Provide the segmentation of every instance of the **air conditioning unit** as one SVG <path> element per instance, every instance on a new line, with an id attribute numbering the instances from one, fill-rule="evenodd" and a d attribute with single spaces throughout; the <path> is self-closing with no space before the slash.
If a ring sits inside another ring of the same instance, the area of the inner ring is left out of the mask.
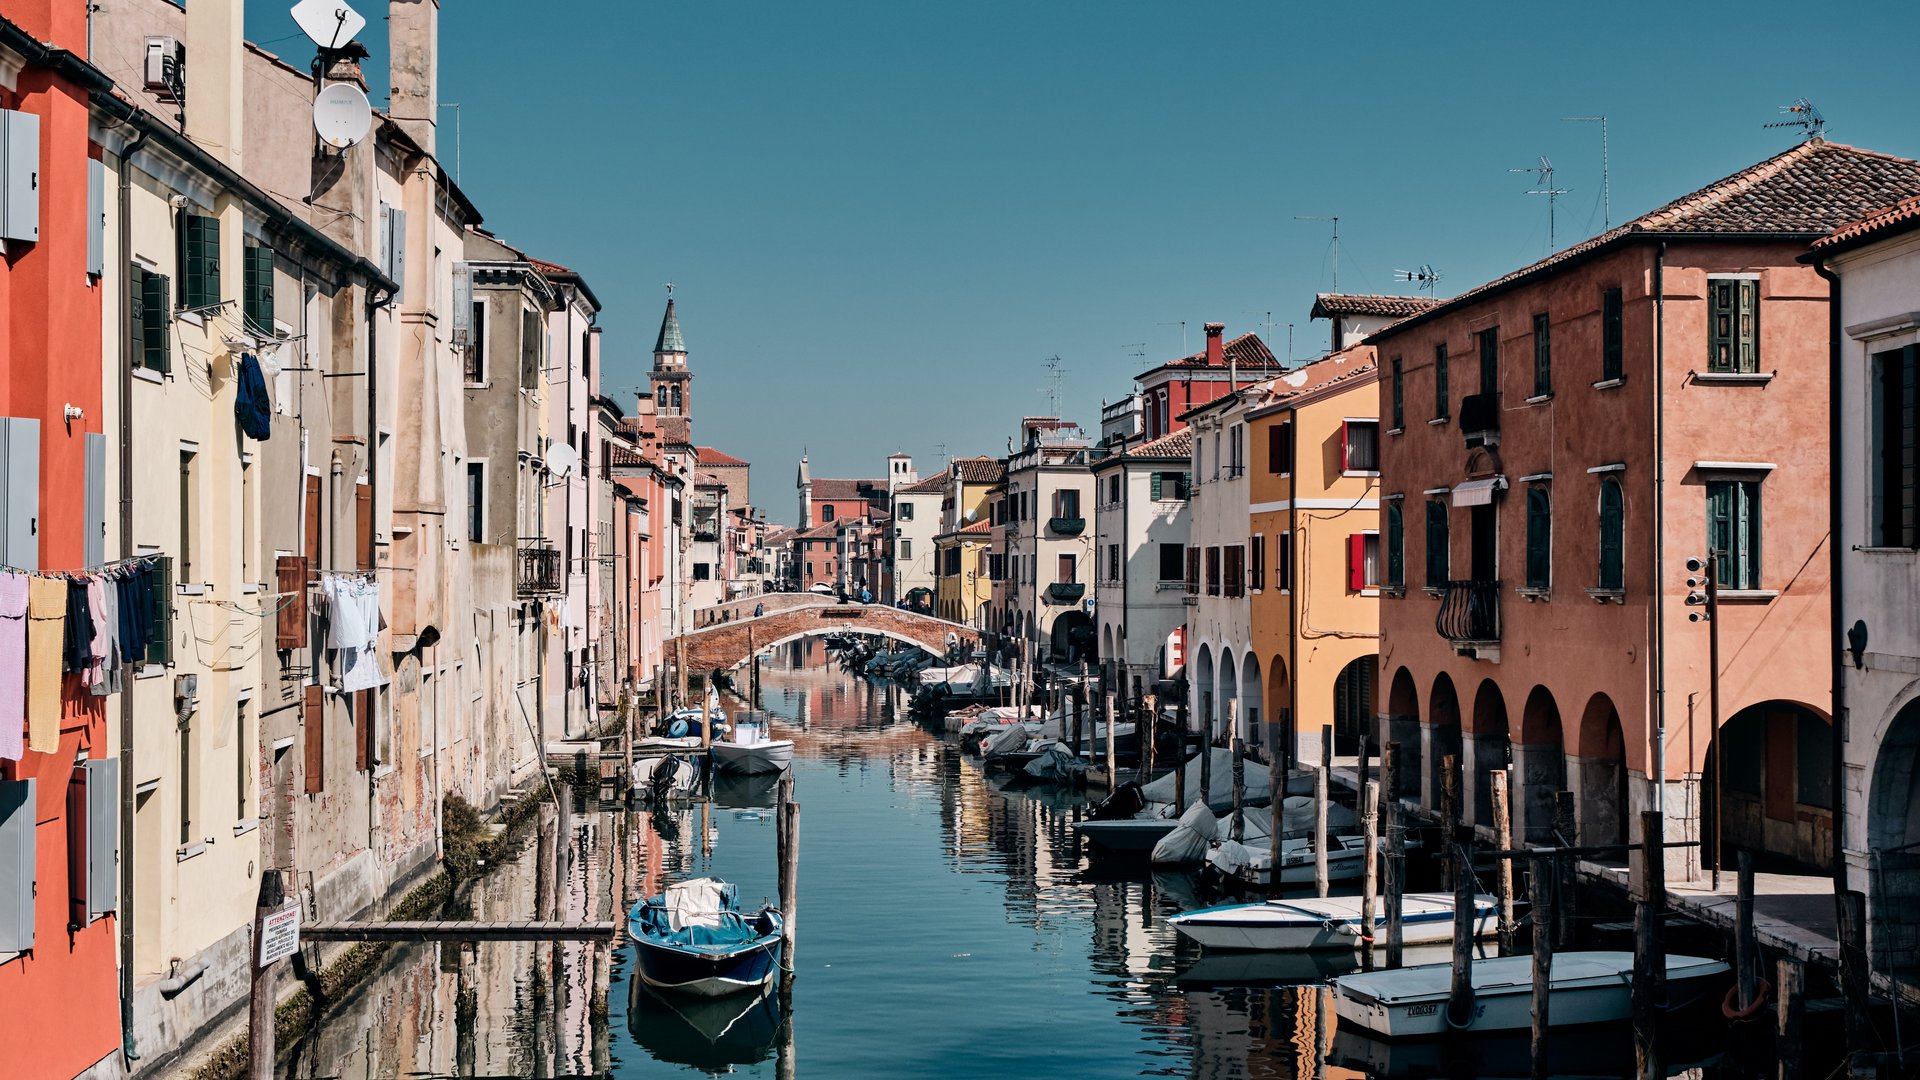
<path id="1" fill-rule="evenodd" d="M 183 93 L 185 56 L 183 43 L 175 38 L 164 36 L 150 36 L 145 39 L 144 81 L 146 89 L 165 100 L 172 101 L 179 100 Z"/>

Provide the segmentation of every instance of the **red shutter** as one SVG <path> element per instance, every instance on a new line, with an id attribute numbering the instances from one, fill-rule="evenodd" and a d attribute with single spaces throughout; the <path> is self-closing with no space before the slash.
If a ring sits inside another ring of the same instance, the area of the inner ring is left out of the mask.
<path id="1" fill-rule="evenodd" d="M 1348 538 L 1349 586 L 1353 591 L 1361 591 L 1368 587 L 1366 583 L 1365 550 L 1365 534 L 1350 534 Z"/>
<path id="2" fill-rule="evenodd" d="M 276 584 L 278 608 L 276 614 L 276 648 L 282 650 L 298 649 L 304 645 L 307 616 L 307 588 L 308 559 L 301 556 L 279 556 L 276 560 Z"/>
<path id="3" fill-rule="evenodd" d="M 1341 428 L 1341 466 L 1343 471 L 1351 470 L 1351 443 L 1348 423 L 1343 421 Z"/>
<path id="4" fill-rule="evenodd" d="M 316 684 L 306 685 L 302 721 L 304 742 L 305 780 L 305 792 L 310 795 L 322 792 L 325 786 L 325 736 L 324 723 L 325 705 L 323 688 Z"/>
<path id="5" fill-rule="evenodd" d="M 373 549 L 373 521 L 372 490 L 369 484 L 358 484 L 355 488 L 354 499 L 355 507 L 356 547 L 355 556 L 359 570 L 374 568 Z"/>

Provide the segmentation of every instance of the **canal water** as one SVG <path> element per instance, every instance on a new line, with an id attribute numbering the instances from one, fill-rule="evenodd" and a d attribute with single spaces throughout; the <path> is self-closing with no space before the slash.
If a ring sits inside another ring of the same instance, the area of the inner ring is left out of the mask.
<path id="1" fill-rule="evenodd" d="M 1334 1032 L 1329 1002 L 1315 986 L 1286 985 L 1317 973 L 1297 958 L 1206 956 L 1176 937 L 1165 917 L 1199 902 L 1186 875 L 1154 874 L 1139 866 L 1105 867 L 1077 850 L 1071 824 L 1086 812 L 1078 795 L 1000 791 L 954 743 L 908 720 L 901 695 L 833 668 L 818 644 L 799 643 L 763 674 L 761 704 L 778 731 L 796 740 L 796 798 L 803 807 L 795 975 L 790 999 L 696 1007 L 664 1003 L 632 979 L 632 947 L 504 943 L 397 947 L 366 986 L 336 1005 L 282 1063 L 287 1077 L 500 1076 L 692 1077 L 706 1075 L 854 1077 L 1067 1076 L 1308 1077 L 1528 1075 L 1526 1042 L 1476 1042 L 1467 1050 L 1386 1048 Z M 660 813 L 578 807 L 479 884 L 470 900 L 474 918 L 530 918 L 546 904 L 562 918 L 616 918 L 627 900 L 680 877 L 712 874 L 737 884 L 743 903 L 777 895 L 772 785 L 720 784 L 712 804 Z M 1556 1074 L 1624 1076 L 1632 1069 L 1631 1039 L 1617 1032 L 1555 1040 Z M 1718 1023 L 1674 1034 L 1674 1075 L 1741 1075 L 1714 1064 L 1728 1031 Z M 558 867 L 559 888 L 543 893 L 541 865 Z"/>

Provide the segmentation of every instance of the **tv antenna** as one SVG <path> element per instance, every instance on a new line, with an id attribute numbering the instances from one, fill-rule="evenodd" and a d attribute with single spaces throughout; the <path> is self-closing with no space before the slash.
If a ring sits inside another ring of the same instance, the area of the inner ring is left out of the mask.
<path id="1" fill-rule="evenodd" d="M 1422 264 L 1413 270 L 1398 270 L 1392 271 L 1396 280 L 1417 283 L 1418 288 L 1429 295 L 1433 293 L 1434 288 L 1441 279 L 1441 274 L 1429 264 Z"/>
<path id="2" fill-rule="evenodd" d="M 1600 126 L 1602 146 L 1603 210 L 1603 231 L 1610 231 L 1610 179 L 1609 146 L 1607 117 L 1603 115 L 1593 116 L 1563 117 L 1561 122 L 1597 122 Z"/>
<path id="3" fill-rule="evenodd" d="M 1331 262 L 1332 292 L 1338 293 L 1338 263 L 1339 227 L 1340 217 L 1336 215 L 1295 215 L 1294 219 L 1300 221 L 1327 221 L 1332 223 L 1331 256 Z"/>
<path id="4" fill-rule="evenodd" d="M 1180 325 L 1182 332 L 1182 359 L 1188 355 L 1187 321 L 1183 320 L 1178 321 L 1168 321 L 1156 323 L 1156 325 Z"/>
<path id="5" fill-rule="evenodd" d="M 1124 351 L 1123 355 L 1132 357 L 1138 360 L 1144 361 L 1146 353 L 1145 354 L 1146 343 L 1142 342 L 1140 343 L 1127 343 L 1120 346 Z"/>
<path id="6" fill-rule="evenodd" d="M 1789 118 L 1763 125 L 1764 128 L 1802 128 L 1801 141 L 1825 137 L 1825 119 L 1809 99 L 1801 97 L 1792 104 L 1780 107 L 1779 111 Z"/>
<path id="7" fill-rule="evenodd" d="M 1556 248 L 1556 220 L 1555 213 L 1557 196 L 1569 193 L 1570 189 L 1555 188 L 1553 179 L 1555 170 L 1548 156 L 1540 155 L 1537 166 L 1531 167 L 1508 169 L 1509 173 L 1524 173 L 1534 175 L 1539 186 L 1526 192 L 1531 195 L 1547 195 L 1549 210 L 1549 250 Z"/>
<path id="8" fill-rule="evenodd" d="M 1046 360 L 1043 365 L 1047 370 L 1048 385 L 1043 392 L 1047 394 L 1049 399 L 1049 412 L 1057 418 L 1059 414 L 1057 403 L 1060 385 L 1067 370 L 1063 365 L 1060 357 L 1056 355 Z"/>

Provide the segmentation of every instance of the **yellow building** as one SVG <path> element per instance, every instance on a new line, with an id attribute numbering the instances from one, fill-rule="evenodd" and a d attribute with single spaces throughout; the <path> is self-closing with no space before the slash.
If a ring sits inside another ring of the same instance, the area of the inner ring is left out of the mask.
<path id="1" fill-rule="evenodd" d="M 983 518 L 956 530 L 943 533 L 935 537 L 937 615 L 948 620 L 979 627 L 992 597 L 991 582 L 987 572 L 987 554 L 992 549 L 993 531 L 991 523 Z"/>
<path id="2" fill-rule="evenodd" d="M 1377 373 L 1373 348 L 1359 344 L 1274 379 L 1249 410 L 1249 515 L 1252 643 L 1254 655 L 1271 657 L 1264 677 L 1265 713 L 1290 731 L 1295 761 L 1318 762 L 1323 729 L 1334 727 L 1337 755 L 1355 754 L 1360 736 L 1370 733 L 1379 644 L 1378 595 L 1387 570 L 1382 562 Z"/>

